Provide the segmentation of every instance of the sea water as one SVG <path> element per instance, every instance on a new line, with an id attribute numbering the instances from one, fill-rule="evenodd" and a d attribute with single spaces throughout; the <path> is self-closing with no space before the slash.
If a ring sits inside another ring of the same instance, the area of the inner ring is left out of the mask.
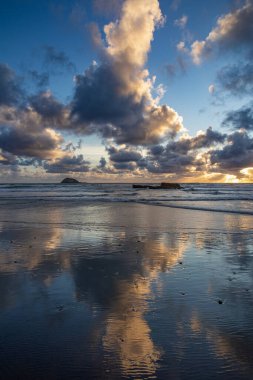
<path id="1" fill-rule="evenodd" d="M 176 208 L 180 208 L 244 214 L 253 214 L 253 184 L 222 184 L 192 183 L 182 184 L 182 189 L 178 190 L 166 189 L 137 189 L 132 187 L 132 184 L 126 183 L 91 183 L 69 184 L 41 184 L 37 183 L 31 184 L 0 184 L 0 204 L 5 204 L 9 202 L 20 204 L 35 202 L 43 203 L 54 202 L 69 202 L 81 204 L 87 202 L 130 202 L 152 204 Z"/>

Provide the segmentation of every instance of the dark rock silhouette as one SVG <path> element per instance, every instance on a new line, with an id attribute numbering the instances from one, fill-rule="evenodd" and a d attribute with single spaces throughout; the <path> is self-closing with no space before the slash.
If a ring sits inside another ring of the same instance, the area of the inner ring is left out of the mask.
<path id="1" fill-rule="evenodd" d="M 71 183 L 72 184 L 79 183 L 79 181 L 73 178 L 66 178 L 62 180 L 61 183 L 66 183 L 70 184 Z"/>
<path id="2" fill-rule="evenodd" d="M 153 189 L 182 189 L 181 185 L 176 183 L 170 183 L 162 182 L 161 185 L 154 186 L 152 185 L 146 185 L 134 184 L 133 187 L 134 188 Z"/>

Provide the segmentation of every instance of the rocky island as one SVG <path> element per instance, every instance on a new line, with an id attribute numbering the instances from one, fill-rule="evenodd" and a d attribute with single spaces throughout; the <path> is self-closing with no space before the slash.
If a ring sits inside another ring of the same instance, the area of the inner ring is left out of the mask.
<path id="1" fill-rule="evenodd" d="M 73 184 L 80 183 L 79 181 L 73 178 L 66 178 L 62 180 L 61 183 Z"/>

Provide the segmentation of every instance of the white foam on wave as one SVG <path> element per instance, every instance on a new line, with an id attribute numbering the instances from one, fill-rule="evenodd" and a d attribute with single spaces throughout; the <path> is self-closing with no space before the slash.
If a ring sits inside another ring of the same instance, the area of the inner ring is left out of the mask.
<path id="1" fill-rule="evenodd" d="M 253 184 L 183 184 L 183 190 L 133 189 L 131 184 L 80 184 L 74 185 L 48 184 L 0 184 L 0 204 L 16 204 L 32 202 L 40 203 L 47 202 L 67 203 L 79 204 L 87 202 L 92 202 L 95 204 L 99 202 L 127 202 L 141 203 L 192 210 L 215 212 L 227 212 L 237 214 L 253 215 Z"/>

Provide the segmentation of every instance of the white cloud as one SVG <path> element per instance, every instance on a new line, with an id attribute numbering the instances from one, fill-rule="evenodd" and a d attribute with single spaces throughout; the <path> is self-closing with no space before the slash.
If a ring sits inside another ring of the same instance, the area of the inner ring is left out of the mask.
<path id="1" fill-rule="evenodd" d="M 192 43 L 191 48 L 191 55 L 192 59 L 195 64 L 200 64 L 204 58 L 207 58 L 217 50 L 223 51 L 227 49 L 234 49 L 237 47 L 241 49 L 248 44 L 252 50 L 253 26 L 253 0 L 247 0 L 243 6 L 218 18 L 216 25 L 211 31 L 205 39 L 201 41 L 197 40 Z"/>
<path id="2" fill-rule="evenodd" d="M 209 84 L 208 91 L 211 95 L 214 94 L 215 90 L 215 88 L 214 84 L 211 84 L 210 86 Z"/>
<path id="3" fill-rule="evenodd" d="M 186 25 L 188 21 L 188 16 L 184 15 L 181 18 L 177 19 L 174 21 L 174 25 L 178 26 L 178 27 L 183 29 Z"/>
<path id="4" fill-rule="evenodd" d="M 188 53 L 188 50 L 186 46 L 184 41 L 180 41 L 177 45 L 177 50 L 181 52 Z"/>
<path id="5" fill-rule="evenodd" d="M 154 36 L 155 28 L 161 26 L 164 22 L 158 0 L 148 0 L 142 1 L 126 0 L 123 4 L 119 19 L 104 26 L 105 39 L 106 45 L 99 46 L 101 54 L 101 62 L 96 66 L 92 65 L 82 76 L 78 76 L 76 91 L 74 97 L 72 114 L 82 123 L 84 133 L 99 133 L 105 138 L 114 138 L 117 143 L 147 144 L 156 142 L 169 136 L 177 134 L 183 127 L 181 118 L 176 111 L 167 105 L 158 105 L 164 93 L 163 86 L 155 86 L 155 80 L 150 75 L 145 66 Z"/>

